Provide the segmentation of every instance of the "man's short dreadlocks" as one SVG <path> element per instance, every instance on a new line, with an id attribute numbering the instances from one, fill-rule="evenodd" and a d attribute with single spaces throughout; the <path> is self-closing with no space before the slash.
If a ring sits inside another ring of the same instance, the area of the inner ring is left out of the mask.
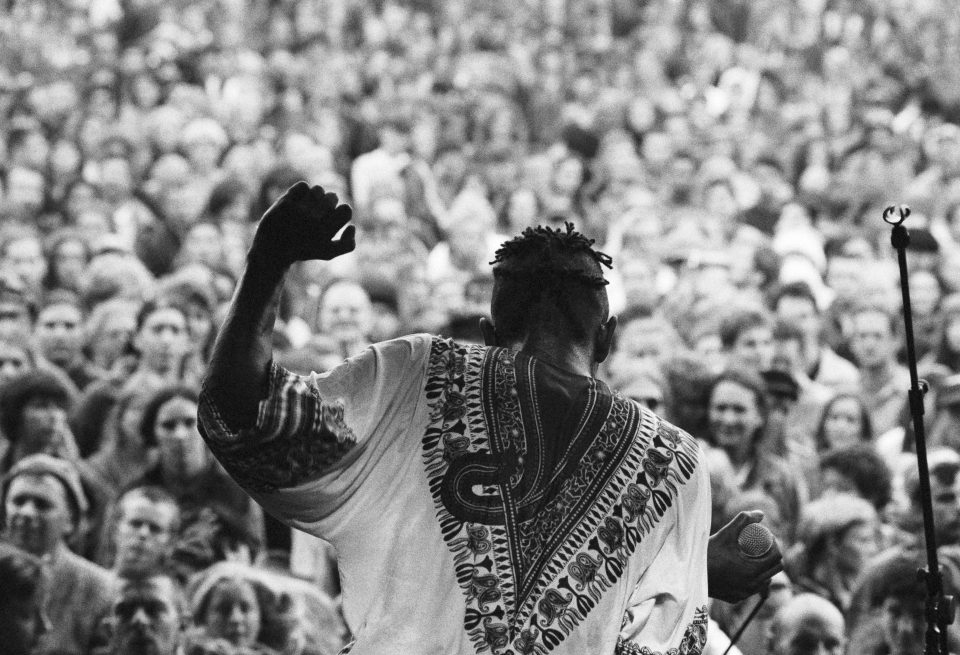
<path id="1" fill-rule="evenodd" d="M 612 258 L 592 248 L 595 242 L 575 230 L 572 223 L 567 222 L 564 229 L 541 226 L 527 228 L 518 236 L 502 244 L 492 261 L 495 284 L 492 303 L 492 312 L 498 337 L 503 342 L 521 341 L 533 328 L 542 327 L 576 340 L 584 340 L 600 322 L 606 319 L 608 308 L 602 265 L 612 269 Z"/>

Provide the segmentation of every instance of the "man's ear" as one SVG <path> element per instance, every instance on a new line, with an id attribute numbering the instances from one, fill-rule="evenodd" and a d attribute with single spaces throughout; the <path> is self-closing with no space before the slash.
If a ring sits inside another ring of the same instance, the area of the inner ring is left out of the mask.
<path id="1" fill-rule="evenodd" d="M 614 336 L 618 322 L 617 316 L 611 316 L 607 321 L 602 324 L 595 335 L 594 350 L 594 361 L 599 364 L 606 360 L 612 348 Z"/>
<path id="2" fill-rule="evenodd" d="M 498 346 L 497 339 L 494 325 L 491 319 L 482 316 L 479 320 L 479 325 L 483 338 L 485 346 Z"/>

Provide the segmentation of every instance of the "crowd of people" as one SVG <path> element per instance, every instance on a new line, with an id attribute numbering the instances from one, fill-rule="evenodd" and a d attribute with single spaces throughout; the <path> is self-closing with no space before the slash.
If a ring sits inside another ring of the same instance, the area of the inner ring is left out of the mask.
<path id="1" fill-rule="evenodd" d="M 333 654 L 349 641 L 351 628 L 339 612 L 336 552 L 266 516 L 217 465 L 197 431 L 198 386 L 257 221 L 283 190 L 301 178 L 335 192 L 353 206 L 358 248 L 337 261 L 300 263 L 284 290 L 274 359 L 293 372 L 324 371 L 376 341 L 421 331 L 477 342 L 492 285 L 489 263 L 498 243 L 530 226 L 573 223 L 614 260 L 608 295 L 620 323 L 615 347 L 601 374 L 611 385 L 687 431 L 708 448 L 715 530 L 742 509 L 762 509 L 787 558 L 762 611 L 734 648 L 747 655 L 813 652 L 907 655 L 923 648 L 924 588 L 916 579 L 923 544 L 897 270 L 882 209 L 897 202 L 912 206 L 909 280 L 921 375 L 931 384 L 925 400 L 935 521 L 948 589 L 960 589 L 960 86 L 956 65 L 960 11 L 949 2 L 887 0 L 540 0 L 372 0 L 8 0 L 0 8 L 0 511 L 0 640 L 11 653 Z M 719 653 L 757 601 L 712 605 L 709 651 Z"/>

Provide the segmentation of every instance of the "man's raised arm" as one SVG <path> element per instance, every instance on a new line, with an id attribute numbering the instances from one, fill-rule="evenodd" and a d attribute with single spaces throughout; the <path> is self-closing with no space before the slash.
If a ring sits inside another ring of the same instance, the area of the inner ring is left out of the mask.
<path id="1" fill-rule="evenodd" d="M 269 367 L 272 356 L 272 334 L 285 275 L 290 266 L 297 261 L 315 259 L 328 260 L 354 250 L 354 227 L 348 225 L 339 240 L 333 238 L 350 220 L 352 212 L 349 206 L 339 203 L 336 194 L 326 192 L 320 187 L 298 182 L 271 206 L 262 218 L 247 256 L 247 262 L 224 324 L 219 332 L 203 386 L 225 423 L 234 431 L 252 427 L 256 421 L 259 401 L 266 395 Z"/>

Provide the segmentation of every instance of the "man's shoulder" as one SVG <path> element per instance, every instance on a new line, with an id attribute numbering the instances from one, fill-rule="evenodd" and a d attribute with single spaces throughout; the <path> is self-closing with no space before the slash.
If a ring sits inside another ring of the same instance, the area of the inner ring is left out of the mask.
<path id="1" fill-rule="evenodd" d="M 114 574 L 108 570 L 66 549 L 57 558 L 51 574 L 54 579 L 54 588 L 60 588 L 71 591 L 71 595 L 78 594 L 85 602 L 104 601 L 111 599 L 118 583 Z M 73 580 L 72 584 L 69 579 Z"/>

